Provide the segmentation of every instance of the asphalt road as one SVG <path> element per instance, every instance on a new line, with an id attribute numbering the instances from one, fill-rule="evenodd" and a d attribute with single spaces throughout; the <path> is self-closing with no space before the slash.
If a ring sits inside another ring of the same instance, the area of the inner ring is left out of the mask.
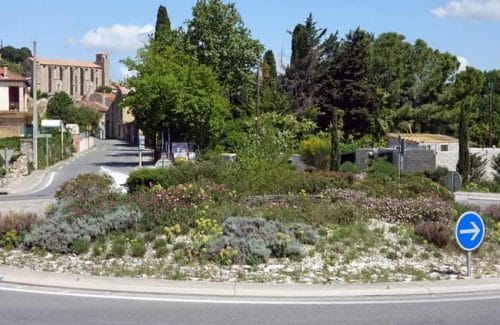
<path id="1" fill-rule="evenodd" d="M 78 156 L 73 157 L 52 167 L 47 170 L 47 175 L 42 183 L 38 186 L 29 190 L 29 192 L 22 194 L 13 194 L 0 196 L 0 201 L 12 201 L 33 200 L 52 199 L 54 195 L 62 183 L 82 173 L 99 172 L 103 172 L 123 178 L 132 170 L 138 166 L 138 150 L 136 146 L 131 146 L 122 141 L 116 140 L 96 140 L 96 144 L 94 148 Z"/>
<path id="2" fill-rule="evenodd" d="M 383 324 L 451 324 L 455 325 L 468 324 L 498 324 L 500 319 L 500 293 L 456 295 L 447 295 L 435 297 L 428 296 L 417 298 L 386 297 L 344 298 L 340 300 L 318 300 L 310 299 L 305 301 L 281 300 L 233 300 L 229 297 L 203 301 L 204 298 L 161 298 L 164 296 L 127 296 L 104 292 L 85 294 L 56 291 L 41 292 L 29 291 L 25 292 L 0 290 L 0 323 L 5 324 L 219 324 Z"/>
<path id="3" fill-rule="evenodd" d="M 477 208 L 477 210 L 496 209 L 500 209 L 500 194 L 498 193 L 464 192 L 456 192 L 454 194 L 456 202 L 472 207 Z"/>

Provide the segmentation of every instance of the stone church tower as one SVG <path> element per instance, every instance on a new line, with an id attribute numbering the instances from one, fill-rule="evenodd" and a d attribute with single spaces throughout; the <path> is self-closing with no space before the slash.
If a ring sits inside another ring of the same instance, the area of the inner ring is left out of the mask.
<path id="1" fill-rule="evenodd" d="M 109 63 L 109 53 L 106 52 L 96 53 L 96 64 L 100 66 L 101 68 L 102 77 L 102 81 L 104 86 L 109 86 L 110 84 Z"/>

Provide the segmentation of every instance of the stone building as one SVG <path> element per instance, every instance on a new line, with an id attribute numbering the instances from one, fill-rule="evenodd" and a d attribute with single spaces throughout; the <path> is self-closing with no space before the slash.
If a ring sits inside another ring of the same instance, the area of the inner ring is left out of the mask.
<path id="1" fill-rule="evenodd" d="M 131 111 L 130 107 L 122 107 L 121 103 L 126 95 L 130 92 L 130 90 L 120 85 L 115 85 L 116 89 L 116 98 L 110 106 L 106 113 L 106 138 L 114 138 L 128 141 L 130 143 L 137 143 L 138 130 L 136 126 L 135 119 Z"/>
<path id="2" fill-rule="evenodd" d="M 24 77 L 10 71 L 5 67 L 0 67 L 0 137 L 21 136 L 25 135 L 26 126 L 32 124 L 32 111 L 28 104 L 28 80 Z"/>
<path id="3" fill-rule="evenodd" d="M 110 86 L 109 59 L 109 53 L 97 53 L 95 62 L 60 60 L 37 58 L 37 89 L 44 93 L 51 95 L 62 90 L 74 98 L 79 98 L 94 93 L 99 86 Z"/>

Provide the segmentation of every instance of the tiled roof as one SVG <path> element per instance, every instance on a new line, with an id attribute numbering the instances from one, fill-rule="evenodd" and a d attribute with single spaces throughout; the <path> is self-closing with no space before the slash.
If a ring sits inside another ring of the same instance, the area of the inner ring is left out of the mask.
<path id="1" fill-rule="evenodd" d="M 27 83 L 28 82 L 26 78 L 18 74 L 7 69 L 7 76 L 5 76 L 5 71 L 4 67 L 0 67 L 0 81 L 22 81 Z"/>
<path id="2" fill-rule="evenodd" d="M 112 93 L 106 93 L 105 95 L 106 99 L 112 102 L 115 100 L 116 96 L 116 94 Z"/>
<path id="3" fill-rule="evenodd" d="M 449 136 L 437 134 L 423 133 L 415 133 L 413 134 L 399 134 L 401 137 L 407 141 L 424 144 L 425 143 L 431 144 L 432 143 L 457 143 L 458 139 Z M 394 133 L 390 133 L 388 136 L 393 138 L 397 138 L 398 134 Z"/>
<path id="4" fill-rule="evenodd" d="M 48 65 L 69 66 L 79 67 L 92 68 L 101 68 L 100 66 L 93 62 L 82 61 L 72 60 L 67 60 L 49 59 L 37 58 L 37 62 L 42 65 Z"/>
<path id="5" fill-rule="evenodd" d="M 101 112 L 105 113 L 108 109 L 106 106 L 94 101 L 90 101 L 86 100 L 82 102 L 84 103 L 84 105 L 95 110 L 99 112 Z"/>

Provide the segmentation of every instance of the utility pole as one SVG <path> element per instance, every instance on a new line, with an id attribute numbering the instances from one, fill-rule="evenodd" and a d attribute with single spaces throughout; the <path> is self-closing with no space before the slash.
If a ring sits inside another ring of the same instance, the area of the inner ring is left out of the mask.
<path id="1" fill-rule="evenodd" d="M 32 116 L 33 148 L 32 147 L 33 155 L 33 166 L 36 171 L 38 168 L 38 145 L 37 141 L 38 131 L 38 123 L 37 100 L 37 86 L 36 71 L 37 65 L 36 60 L 37 62 L 36 53 L 36 40 L 33 43 L 33 57 L 32 80 L 33 104 Z"/>

